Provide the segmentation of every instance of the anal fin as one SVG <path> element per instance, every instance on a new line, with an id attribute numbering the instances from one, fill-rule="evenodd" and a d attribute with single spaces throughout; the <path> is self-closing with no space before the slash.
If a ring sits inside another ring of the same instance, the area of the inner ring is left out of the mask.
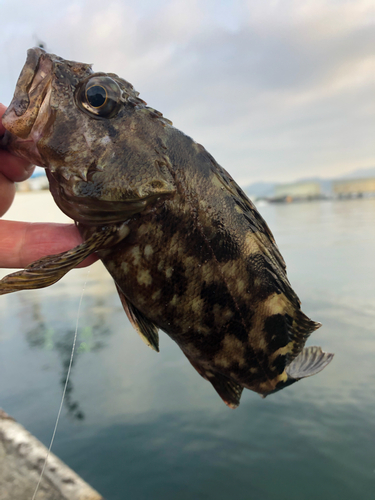
<path id="1" fill-rule="evenodd" d="M 117 284 L 116 286 L 121 302 L 130 322 L 141 338 L 146 345 L 150 347 L 157 352 L 159 352 L 159 342 L 158 327 L 153 323 L 142 313 L 132 304 L 127 299 Z"/>
<path id="2" fill-rule="evenodd" d="M 237 408 L 239 406 L 243 388 L 241 385 L 229 378 L 217 372 L 207 372 L 205 377 L 213 386 L 216 391 L 222 399 L 227 406 L 233 409 Z"/>
<path id="3" fill-rule="evenodd" d="M 321 347 L 311 346 L 303 349 L 300 353 L 291 363 L 286 369 L 287 375 L 292 379 L 297 380 L 317 374 L 327 366 L 331 361 L 334 355 L 334 354 L 322 351 Z"/>
<path id="4" fill-rule="evenodd" d="M 189 355 L 188 356 L 185 351 L 184 353 L 192 365 L 202 377 L 211 383 L 216 391 L 222 399 L 227 406 L 233 409 L 237 408 L 239 406 L 243 388 L 242 386 L 233 380 L 222 374 L 218 372 L 214 372 L 206 369 L 197 362 L 191 359 Z"/>

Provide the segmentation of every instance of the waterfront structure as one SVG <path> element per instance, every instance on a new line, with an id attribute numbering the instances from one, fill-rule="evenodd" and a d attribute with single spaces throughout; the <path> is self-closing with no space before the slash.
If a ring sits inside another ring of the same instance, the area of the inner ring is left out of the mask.
<path id="1" fill-rule="evenodd" d="M 288 202 L 293 201 L 306 200 L 317 199 L 322 197 L 320 183 L 312 181 L 306 182 L 298 182 L 286 184 L 280 184 L 275 186 L 274 195 L 273 201 L 286 201 Z"/>
<path id="2" fill-rule="evenodd" d="M 375 195 L 375 177 L 371 178 L 353 179 L 333 181 L 333 194 L 338 197 L 356 197 L 370 195 Z"/>
<path id="3" fill-rule="evenodd" d="M 0 408 L 0 500 L 30 500 L 35 492 L 47 453 L 47 448 L 23 427 Z M 106 500 L 64 463 L 53 454 L 49 453 L 48 461 L 43 473 L 36 499 L 41 500 Z"/>

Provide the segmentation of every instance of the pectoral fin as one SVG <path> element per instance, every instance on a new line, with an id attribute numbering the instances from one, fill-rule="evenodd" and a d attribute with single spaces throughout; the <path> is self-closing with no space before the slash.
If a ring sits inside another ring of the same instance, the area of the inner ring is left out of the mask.
<path id="1" fill-rule="evenodd" d="M 85 242 L 70 250 L 59 254 L 47 256 L 34 262 L 24 269 L 6 276 L 0 282 L 0 295 L 28 289 L 44 288 L 53 284 L 59 280 L 69 271 L 75 267 L 87 257 L 95 251 L 109 243 L 118 232 L 117 226 L 107 226 L 96 232 L 89 237 Z"/>
<path id="2" fill-rule="evenodd" d="M 130 322 L 141 338 L 146 345 L 150 347 L 157 352 L 159 352 L 159 344 L 158 327 L 153 323 L 132 304 L 129 302 L 116 283 L 117 292 L 118 291 L 121 302 Z"/>

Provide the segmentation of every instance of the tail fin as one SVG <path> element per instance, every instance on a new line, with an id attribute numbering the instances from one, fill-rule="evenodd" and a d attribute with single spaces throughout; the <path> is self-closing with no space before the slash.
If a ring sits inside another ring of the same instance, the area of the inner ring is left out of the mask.
<path id="1" fill-rule="evenodd" d="M 327 366 L 331 361 L 334 355 L 335 354 L 323 352 L 321 348 L 322 347 L 313 346 L 305 348 L 300 353 L 291 363 L 286 369 L 286 372 L 290 379 L 297 380 L 317 374 Z"/>

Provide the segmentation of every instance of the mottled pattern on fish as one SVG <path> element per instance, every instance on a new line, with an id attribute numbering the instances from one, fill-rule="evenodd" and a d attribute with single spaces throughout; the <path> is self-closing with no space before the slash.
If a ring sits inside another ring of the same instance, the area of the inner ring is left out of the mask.
<path id="1" fill-rule="evenodd" d="M 221 374 L 231 378 L 238 384 L 261 393 L 272 392 L 278 384 L 286 381 L 285 367 L 300 351 L 308 334 L 318 326 L 300 312 L 298 299 L 292 290 L 286 277 L 284 264 L 266 224 L 249 200 L 231 178 L 202 147 L 181 134 L 179 148 L 187 160 L 182 169 L 174 168 L 178 194 L 151 214 L 138 216 L 129 222 L 130 236 L 114 248 L 99 254 L 126 297 L 139 311 L 171 336 L 198 370 L 212 382 Z M 295 335 L 300 329 L 303 335 Z M 175 162 L 172 154 L 171 165 Z"/>
<path id="2" fill-rule="evenodd" d="M 92 73 L 90 66 L 63 60 L 36 49 L 31 51 L 4 122 L 10 133 L 7 147 L 21 156 L 34 160 L 46 168 L 52 194 L 60 208 L 77 222 L 86 242 L 68 255 L 48 258 L 0 282 L 0 293 L 52 284 L 77 263 L 77 253 L 81 261 L 94 247 L 115 281 L 124 308 L 131 322 L 146 343 L 158 351 L 158 328 L 162 329 L 177 343 L 197 371 L 210 382 L 229 406 L 237 407 L 244 387 L 266 395 L 322 370 L 333 358 L 314 346 L 303 350 L 307 336 L 320 325 L 312 321 L 301 312 L 299 300 L 289 284 L 283 261 L 270 230 L 251 202 L 226 171 L 222 169 L 204 148 L 176 129 L 157 111 L 146 106 L 129 83 L 112 74 Z M 99 89 L 94 97 L 100 101 L 100 93 L 117 96 L 106 116 L 98 116 L 88 93 L 92 88 Z M 30 85 L 47 97 L 36 99 L 39 111 L 24 103 L 25 95 L 31 95 Z M 35 146 L 30 149 L 30 136 Z"/>

